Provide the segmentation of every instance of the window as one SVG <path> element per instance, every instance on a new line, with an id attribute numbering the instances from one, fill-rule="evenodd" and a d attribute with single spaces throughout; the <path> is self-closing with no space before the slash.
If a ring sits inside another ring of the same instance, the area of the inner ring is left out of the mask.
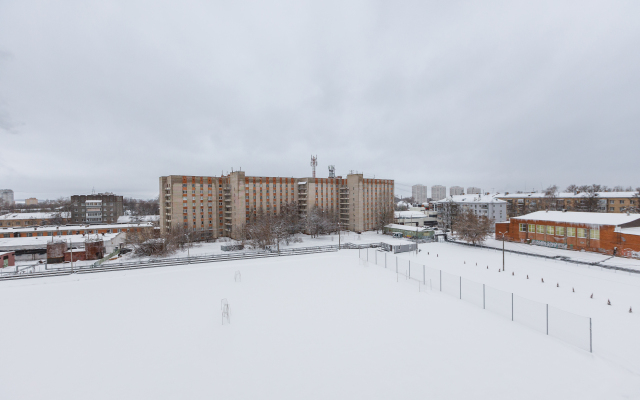
<path id="1" fill-rule="evenodd" d="M 556 235 L 560 236 L 564 236 L 565 232 L 565 228 L 560 226 L 558 226 L 554 229 L 556 230 Z"/>
<path id="2" fill-rule="evenodd" d="M 615 201 L 614 200 L 610 200 L 610 204 L 615 204 Z"/>
<path id="3" fill-rule="evenodd" d="M 541 225 L 537 225 L 537 233 L 542 234 L 544 234 L 545 230 L 545 226 Z"/>
<path id="4" fill-rule="evenodd" d="M 575 237 L 576 235 L 575 228 L 571 227 L 568 227 L 567 230 L 567 236 L 570 237 Z"/>
<path id="5" fill-rule="evenodd" d="M 600 238 L 600 236 L 599 229 L 591 229 L 590 232 L 590 239 L 595 240 L 599 240 Z"/>
<path id="6" fill-rule="evenodd" d="M 550 235 L 554 235 L 554 226 L 547 226 L 547 234 Z"/>
<path id="7" fill-rule="evenodd" d="M 578 228 L 577 231 L 577 237 L 580 238 L 586 238 L 586 229 L 584 228 Z"/>
<path id="8" fill-rule="evenodd" d="M 619 202 L 620 204 L 624 204 L 624 200 L 620 200 Z"/>

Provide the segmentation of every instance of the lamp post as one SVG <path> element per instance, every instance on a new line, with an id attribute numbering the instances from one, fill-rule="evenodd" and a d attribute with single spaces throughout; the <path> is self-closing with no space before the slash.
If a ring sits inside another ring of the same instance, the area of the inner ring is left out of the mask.
<path id="1" fill-rule="evenodd" d="M 502 255 L 503 267 L 502 269 L 504 272 L 505 268 L 505 243 L 505 237 L 506 231 L 505 233 L 501 233 L 503 245 L 502 248 Z"/>
<path id="2" fill-rule="evenodd" d="M 190 253 L 189 249 L 190 245 L 190 240 L 188 234 L 185 234 L 185 236 L 187 239 L 187 244 L 188 256 L 188 260 L 190 257 Z"/>

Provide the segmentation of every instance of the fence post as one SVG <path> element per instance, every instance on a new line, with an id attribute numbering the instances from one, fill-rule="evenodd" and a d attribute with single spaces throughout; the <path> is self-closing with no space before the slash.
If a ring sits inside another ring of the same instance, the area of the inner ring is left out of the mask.
<path id="1" fill-rule="evenodd" d="M 377 266 L 377 256 L 378 252 L 376 250 L 375 255 L 375 263 Z"/>
<path id="2" fill-rule="evenodd" d="M 426 278 L 425 265 L 423 265 L 423 284 L 426 285 Z"/>
<path id="3" fill-rule="evenodd" d="M 410 279 L 410 274 L 411 276 L 410 271 L 410 261 L 409 259 L 408 266 L 408 275 L 407 279 Z"/>
<path id="4" fill-rule="evenodd" d="M 460 275 L 459 284 L 459 296 L 461 300 L 461 277 Z"/>
<path id="5" fill-rule="evenodd" d="M 385 259 L 385 270 L 387 267 L 387 259 L 386 255 L 387 255 L 386 251 L 384 255 Z"/>
<path id="6" fill-rule="evenodd" d="M 547 303 L 546 308 L 546 334 L 548 335 L 549 328 L 548 315 L 549 306 Z"/>
<path id="7" fill-rule="evenodd" d="M 369 254 L 368 251 L 369 249 L 368 248 L 366 249 L 367 255 L 367 263 L 369 261 L 368 254 Z"/>
<path id="8" fill-rule="evenodd" d="M 512 322 L 514 319 L 514 315 L 513 304 L 513 300 L 514 296 L 512 292 Z"/>
<path id="9" fill-rule="evenodd" d="M 592 320 L 590 317 L 590 351 L 592 354 Z"/>
<path id="10" fill-rule="evenodd" d="M 483 284 L 483 309 L 486 309 L 485 292 L 485 284 Z"/>
<path id="11" fill-rule="evenodd" d="M 442 270 L 440 270 L 440 281 L 439 288 L 440 286 L 440 291 L 442 291 Z"/>

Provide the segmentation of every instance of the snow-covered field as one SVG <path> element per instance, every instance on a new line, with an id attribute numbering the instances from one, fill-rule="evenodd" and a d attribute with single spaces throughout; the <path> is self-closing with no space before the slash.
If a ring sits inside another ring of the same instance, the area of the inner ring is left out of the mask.
<path id="1" fill-rule="evenodd" d="M 595 350 L 592 354 L 437 291 L 419 292 L 414 281 L 399 279 L 393 271 L 358 261 L 358 250 L 308 255 L 47 278 L 0 283 L 0 317 L 3 339 L 0 348 L 0 399 L 425 399 L 605 399 L 640 398 L 640 345 L 636 344 L 640 328 L 640 276 L 507 254 L 506 272 L 497 272 L 502 257 L 500 253 L 446 243 L 420 244 L 421 253 L 400 255 L 405 258 L 593 318 Z M 231 324 L 221 325 L 220 300 L 226 297 L 231 309 Z M 630 305 L 639 307 L 636 313 L 627 313 Z M 241 283 L 233 278 L 240 271 Z"/>

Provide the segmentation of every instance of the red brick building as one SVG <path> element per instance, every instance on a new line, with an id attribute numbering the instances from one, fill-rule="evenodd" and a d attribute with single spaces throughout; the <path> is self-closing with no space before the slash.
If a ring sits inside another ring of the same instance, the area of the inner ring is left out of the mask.
<path id="1" fill-rule="evenodd" d="M 11 251 L 9 252 L 0 252 L 0 268 L 11 266 L 15 266 L 15 252 Z"/>
<path id="2" fill-rule="evenodd" d="M 509 241 L 528 243 L 550 247 L 574 250 L 583 250 L 621 256 L 640 258 L 640 214 L 615 214 L 576 212 L 548 211 L 540 211 L 513 218 L 503 223 L 496 223 L 496 238 L 501 239 L 503 235 Z"/>

